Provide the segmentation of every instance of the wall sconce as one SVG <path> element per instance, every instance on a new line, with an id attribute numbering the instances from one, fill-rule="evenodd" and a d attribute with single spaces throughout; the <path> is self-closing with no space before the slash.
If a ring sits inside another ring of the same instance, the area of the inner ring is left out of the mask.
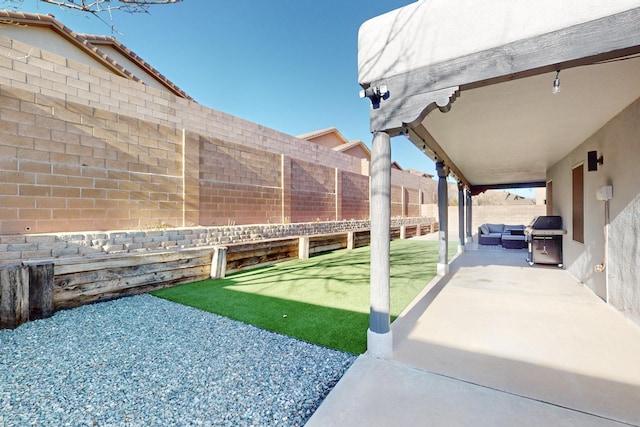
<path id="1" fill-rule="evenodd" d="M 603 165 L 603 156 L 598 157 L 597 152 L 598 151 L 589 151 L 588 154 L 588 171 L 597 171 L 598 165 Z"/>
<path id="2" fill-rule="evenodd" d="M 553 95 L 560 93 L 561 90 L 560 85 L 559 75 L 560 71 L 558 70 L 556 74 L 555 81 L 554 79 L 552 90 L 552 94 L 555 94 Z"/>

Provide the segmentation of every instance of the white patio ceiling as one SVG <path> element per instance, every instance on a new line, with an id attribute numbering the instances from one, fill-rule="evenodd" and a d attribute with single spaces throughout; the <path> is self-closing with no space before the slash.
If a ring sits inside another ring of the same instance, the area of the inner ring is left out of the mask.
<path id="1" fill-rule="evenodd" d="M 389 98 L 381 101 L 379 109 L 371 109 L 371 131 L 388 131 L 392 135 L 404 134 L 431 158 L 444 161 L 455 176 L 477 192 L 486 187 L 515 186 L 531 183 L 544 184 L 547 170 L 640 96 L 640 0 L 588 0 L 560 2 L 548 0 L 491 0 L 479 3 L 474 0 L 422 0 L 363 23 L 359 36 L 359 81 L 363 88 L 388 86 Z M 454 93 L 450 111 L 443 113 L 433 108 Z M 560 69 L 561 93 L 553 95 L 551 90 L 556 73 Z"/>
<path id="2" fill-rule="evenodd" d="M 423 121 L 424 126 L 473 185 L 507 185 L 545 180 L 547 170 L 595 132 L 632 102 L 640 96 L 640 58 L 565 69 L 560 72 L 561 92 L 552 95 L 552 85 L 557 73 L 553 72 L 468 90 L 461 90 L 448 113 L 433 111 Z"/>

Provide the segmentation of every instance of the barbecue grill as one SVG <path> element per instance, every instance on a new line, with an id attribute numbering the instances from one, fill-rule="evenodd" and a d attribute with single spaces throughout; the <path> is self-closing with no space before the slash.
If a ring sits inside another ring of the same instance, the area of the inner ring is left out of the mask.
<path id="1" fill-rule="evenodd" d="M 566 230 L 562 229 L 562 218 L 559 216 L 537 216 L 533 220 L 525 229 L 525 240 L 528 244 L 528 261 L 531 266 L 535 263 L 544 264 L 555 264 L 559 267 L 563 266 L 562 243 L 562 236 L 566 234 Z"/>

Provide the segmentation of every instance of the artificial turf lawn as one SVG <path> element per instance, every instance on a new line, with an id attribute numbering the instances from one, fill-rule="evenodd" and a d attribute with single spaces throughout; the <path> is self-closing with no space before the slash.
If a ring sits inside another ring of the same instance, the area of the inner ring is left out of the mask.
<path id="1" fill-rule="evenodd" d="M 305 260 L 291 260 L 260 268 L 233 273 L 222 279 L 200 281 L 152 292 L 156 296 L 245 322 L 253 325 L 328 347 L 356 354 L 366 352 L 366 332 L 369 325 L 369 278 L 370 246 L 349 250 L 341 250 L 312 257 Z M 393 321 L 435 275 L 438 252 L 437 242 L 417 240 L 396 240 L 391 242 L 391 317 Z"/>

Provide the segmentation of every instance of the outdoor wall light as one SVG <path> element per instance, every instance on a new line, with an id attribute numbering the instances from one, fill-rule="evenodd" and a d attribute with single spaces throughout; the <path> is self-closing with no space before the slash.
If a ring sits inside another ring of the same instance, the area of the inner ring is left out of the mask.
<path id="1" fill-rule="evenodd" d="M 556 75 L 555 79 L 553 83 L 552 94 L 557 94 L 561 92 L 559 76 L 560 71 L 559 69 L 556 73 Z"/>
<path id="2" fill-rule="evenodd" d="M 379 108 L 381 100 L 385 100 L 389 98 L 389 91 L 387 85 L 380 85 L 379 87 L 375 86 L 360 90 L 359 94 L 360 98 L 369 98 L 371 101 L 373 109 Z"/>
<path id="3" fill-rule="evenodd" d="M 589 151 L 588 154 L 588 171 L 597 171 L 598 165 L 603 165 L 603 156 L 598 157 L 597 152 L 598 151 Z"/>

